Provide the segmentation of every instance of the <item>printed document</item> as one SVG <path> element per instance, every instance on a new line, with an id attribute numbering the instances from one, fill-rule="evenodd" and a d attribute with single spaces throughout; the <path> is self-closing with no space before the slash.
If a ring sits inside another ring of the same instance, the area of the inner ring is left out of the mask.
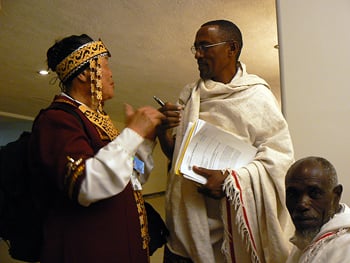
<path id="1" fill-rule="evenodd" d="M 205 184 L 208 180 L 202 176 L 197 174 L 192 170 L 192 166 L 205 167 L 203 168 L 218 170 L 229 168 L 233 169 L 237 169 L 247 164 L 253 160 L 257 152 L 257 148 L 241 140 L 234 135 L 218 127 L 199 119 L 194 123 L 190 123 L 187 128 L 184 139 L 180 148 L 179 154 L 175 166 L 175 173 L 189 179 L 201 184 Z"/>

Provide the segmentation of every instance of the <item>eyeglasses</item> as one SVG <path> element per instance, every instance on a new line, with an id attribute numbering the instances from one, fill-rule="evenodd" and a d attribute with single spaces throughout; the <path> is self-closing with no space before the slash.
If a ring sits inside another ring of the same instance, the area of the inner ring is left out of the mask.
<path id="1" fill-rule="evenodd" d="M 225 41 L 221 42 L 212 44 L 204 45 L 192 46 L 191 48 L 191 52 L 195 55 L 197 51 L 200 52 L 206 52 L 207 50 L 208 49 L 215 46 L 221 45 L 232 41 Z"/>

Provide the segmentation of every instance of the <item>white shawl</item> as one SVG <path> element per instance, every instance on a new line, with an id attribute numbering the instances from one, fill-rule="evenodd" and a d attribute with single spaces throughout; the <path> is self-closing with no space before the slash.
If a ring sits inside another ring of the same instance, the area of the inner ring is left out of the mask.
<path id="1" fill-rule="evenodd" d="M 295 245 L 288 259 L 287 263 L 339 263 L 348 262 L 350 258 L 350 208 L 345 204 L 341 204 L 343 210 L 339 213 L 335 214 L 333 218 L 323 225 L 320 231 L 309 244 L 305 247 L 303 240 L 300 240 L 300 237 L 294 236 L 291 240 Z"/>
<path id="2" fill-rule="evenodd" d="M 186 86 L 180 95 L 179 103 L 185 105 L 182 121 L 176 132 L 176 141 L 173 159 L 174 166 L 187 124 L 199 118 L 205 120 L 226 130 L 258 148 L 258 152 L 253 162 L 235 172 L 225 181 L 224 188 L 228 198 L 221 201 L 222 217 L 225 228 L 224 242 L 222 248 L 228 262 L 232 262 L 230 245 L 232 240 L 237 262 L 266 262 L 285 262 L 289 251 L 289 245 L 288 238 L 293 234 L 293 227 L 285 204 L 284 177 L 287 170 L 293 161 L 293 148 L 287 125 L 280 111 L 279 105 L 265 81 L 258 77 L 247 73 L 245 69 L 245 65 L 241 62 L 241 67 L 229 85 L 209 80 L 202 81 Z M 166 219 L 170 233 L 168 246 L 174 253 L 190 258 L 195 262 L 215 262 L 213 249 L 211 243 L 212 238 L 209 234 L 213 226 L 207 218 L 208 213 L 205 198 L 197 192 L 197 186 L 193 183 L 170 171 L 166 196 Z M 217 210 L 221 209 L 218 203 Z"/>

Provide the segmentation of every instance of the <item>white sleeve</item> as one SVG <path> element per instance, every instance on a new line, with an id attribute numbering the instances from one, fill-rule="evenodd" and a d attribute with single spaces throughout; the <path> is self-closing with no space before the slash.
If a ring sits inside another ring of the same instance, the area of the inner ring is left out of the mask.
<path id="1" fill-rule="evenodd" d="M 142 185 L 143 184 L 147 181 L 149 174 L 150 174 L 154 167 L 154 163 L 152 154 L 156 143 L 147 139 L 145 139 L 138 149 L 136 154 L 144 163 L 145 164 L 144 169 L 144 174 L 140 175 L 139 179 Z"/>
<path id="2" fill-rule="evenodd" d="M 87 159 L 85 163 L 86 165 L 85 170 L 86 176 L 82 182 L 78 198 L 79 203 L 84 206 L 89 206 L 90 204 L 99 200 L 107 198 L 122 192 L 123 190 L 130 180 L 133 168 L 133 157 L 140 146 L 144 142 L 144 138 L 131 129 L 125 128 L 118 137 L 99 150 L 95 156 Z"/>

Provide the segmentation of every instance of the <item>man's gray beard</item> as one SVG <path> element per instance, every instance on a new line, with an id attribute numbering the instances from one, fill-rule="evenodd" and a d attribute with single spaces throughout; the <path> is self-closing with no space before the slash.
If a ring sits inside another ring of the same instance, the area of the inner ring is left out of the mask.
<path id="1" fill-rule="evenodd" d="M 321 228 L 317 228 L 319 229 L 309 230 L 296 231 L 296 236 L 299 242 L 302 243 L 302 246 L 305 247 L 309 245 L 317 234 L 319 233 L 320 229 Z"/>

